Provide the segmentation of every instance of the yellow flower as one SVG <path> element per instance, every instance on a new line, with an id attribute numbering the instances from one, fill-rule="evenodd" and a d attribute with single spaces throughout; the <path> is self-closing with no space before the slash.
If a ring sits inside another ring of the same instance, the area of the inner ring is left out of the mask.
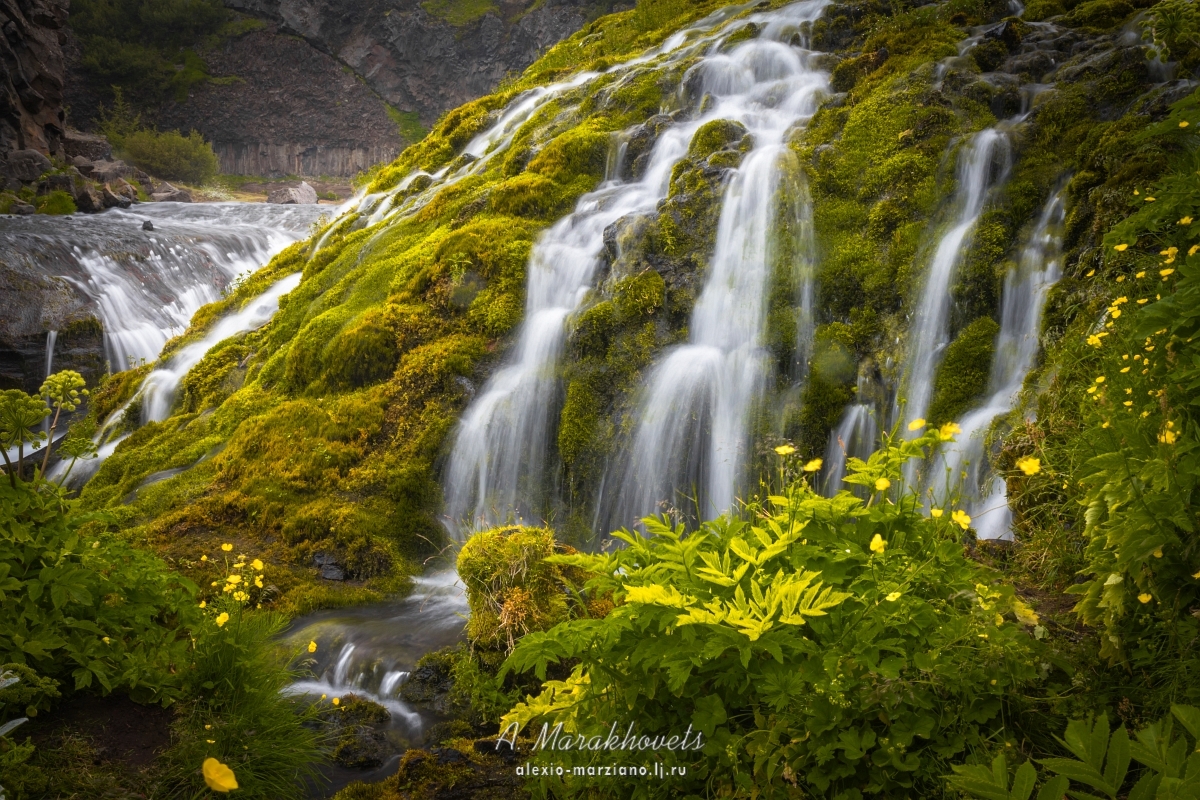
<path id="1" fill-rule="evenodd" d="M 1145 277 L 1145 272 L 1144 270 L 1137 273 L 1136 272 L 1135 278 L 1139 279 Z"/>
<path id="2" fill-rule="evenodd" d="M 211 730 L 212 726 L 211 724 L 207 724 L 204 726 L 205 730 Z"/>
<path id="3" fill-rule="evenodd" d="M 215 740 L 212 740 L 210 739 L 205 741 L 209 744 L 215 744 Z"/>
<path id="4" fill-rule="evenodd" d="M 1119 371 L 1123 374 L 1129 372 L 1131 368 L 1127 366 L 1123 368 Z"/>
<path id="5" fill-rule="evenodd" d="M 795 448 L 790 445 L 783 445 L 775 448 L 775 452 L 780 455 L 783 456 L 791 455 L 795 452 Z"/>
<path id="6" fill-rule="evenodd" d="M 1131 402 L 1133 401 L 1123 401 L 1123 405 L 1126 407 L 1131 407 L 1133 403 Z"/>
<path id="7" fill-rule="evenodd" d="M 242 576 L 235 574 L 231 574 L 226 578 L 226 582 L 231 585 L 235 585 L 239 584 L 242 580 Z"/>
<path id="8" fill-rule="evenodd" d="M 1177 434 L 1171 430 L 1165 430 L 1158 438 L 1159 441 L 1166 444 L 1174 444 L 1177 438 Z"/>
<path id="9" fill-rule="evenodd" d="M 1095 378 L 1095 383 L 1100 384 L 1104 383 L 1106 379 L 1105 376 L 1099 376 Z"/>
<path id="10" fill-rule="evenodd" d="M 902 593 L 898 591 L 895 591 L 888 594 L 885 599 L 889 602 L 893 602 L 897 600 L 901 597 Z"/>
<path id="11" fill-rule="evenodd" d="M 1090 277 L 1094 276 L 1095 272 L 1095 269 L 1093 269 L 1086 273 L 1085 277 Z"/>
<path id="12" fill-rule="evenodd" d="M 320 698 L 321 700 L 325 700 L 327 696 L 326 694 L 322 694 Z"/>
<path id="13" fill-rule="evenodd" d="M 263 562 L 259 559 L 255 558 L 251 563 L 251 566 L 258 571 L 262 571 L 264 567 Z"/>
<path id="14" fill-rule="evenodd" d="M 1179 127 L 1181 128 L 1185 128 L 1189 126 L 1189 122 L 1185 120 L 1184 120 L 1179 123 Z"/>
<path id="15" fill-rule="evenodd" d="M 1178 224 L 1183 225 L 1190 225 L 1192 222 L 1192 216 L 1185 216 L 1179 220 Z"/>
<path id="16" fill-rule="evenodd" d="M 1016 465 L 1025 475 L 1030 476 L 1037 474 L 1041 470 L 1040 459 L 1033 457 L 1025 457 L 1016 461 Z"/>
<path id="17" fill-rule="evenodd" d="M 209 788 L 220 793 L 227 793 L 239 787 L 233 772 L 230 768 L 216 759 L 211 757 L 204 760 L 202 767 L 203 776 Z"/>
<path id="18" fill-rule="evenodd" d="M 1198 572 L 1192 575 L 1193 579 L 1200 579 L 1200 571 L 1198 571 Z"/>
<path id="19" fill-rule="evenodd" d="M 1004 621 L 1003 615 L 998 613 L 997 613 L 994 620 L 996 626 L 998 627 L 1002 625 Z"/>
<path id="20" fill-rule="evenodd" d="M 910 431 L 915 431 L 925 427 L 926 421 L 921 418 L 917 418 L 910 422 L 906 428 Z"/>
<path id="21" fill-rule="evenodd" d="M 1153 553 L 1154 558 L 1163 558 L 1163 551 L 1160 545 Z"/>
<path id="22" fill-rule="evenodd" d="M 1087 389 L 1087 393 L 1091 394 L 1096 392 L 1097 391 L 1097 387 L 1096 386 L 1092 386 Z"/>
<path id="23" fill-rule="evenodd" d="M 942 517 L 944 513 L 944 509 L 934 508 L 930 509 L 931 518 L 938 519 Z"/>
<path id="24" fill-rule="evenodd" d="M 819 458 L 808 461 L 803 467 L 803 472 L 815 472 L 821 469 L 823 464 L 823 460 Z"/>
<path id="25" fill-rule="evenodd" d="M 1152 600 L 1152 596 L 1148 593 L 1142 593 L 1137 596 L 1139 601 L 1144 604 L 1148 603 Z"/>
<path id="26" fill-rule="evenodd" d="M 108 636 L 102 638 L 103 643 L 108 645 L 111 641 L 110 637 L 106 637 Z"/>
<path id="27" fill-rule="evenodd" d="M 204 562 L 208 561 L 208 556 L 206 555 L 202 555 L 201 557 L 201 561 Z"/>
<path id="28" fill-rule="evenodd" d="M 1124 282 L 1125 278 L 1125 276 L 1121 275 L 1116 278 L 1116 283 L 1120 283 Z"/>
<path id="29" fill-rule="evenodd" d="M 199 605 L 200 608 L 206 608 L 207 603 L 205 602 L 207 601 L 201 601 Z"/>
<path id="30" fill-rule="evenodd" d="M 1172 268 L 1168 268 L 1166 269 L 1160 270 L 1159 274 L 1164 277 L 1166 277 L 1174 273 L 1175 270 Z"/>
<path id="31" fill-rule="evenodd" d="M 255 586 L 258 588 L 263 588 L 263 579 L 261 575 L 257 575 L 255 578 Z"/>
<path id="32" fill-rule="evenodd" d="M 220 627 L 227 623 L 230 617 L 228 613 L 222 612 L 215 620 L 216 624 Z"/>
<path id="33" fill-rule="evenodd" d="M 1111 316 L 1115 319 L 1120 317 L 1122 313 L 1120 309 L 1113 309 L 1111 312 Z"/>
<path id="34" fill-rule="evenodd" d="M 1125 243 L 1121 243 L 1114 246 L 1114 250 L 1118 252 L 1123 252 L 1127 249 L 1129 245 Z"/>
<path id="35" fill-rule="evenodd" d="M 952 521 L 959 525 L 963 530 L 967 530 L 971 523 L 971 517 L 962 510 L 961 509 L 953 512 L 951 516 Z"/>
<path id="36" fill-rule="evenodd" d="M 870 543 L 869 548 L 873 553 L 881 554 L 886 550 L 886 542 L 879 534 L 875 534 Z"/>
<path id="37" fill-rule="evenodd" d="M 876 480 L 875 485 L 875 489 L 878 491 L 885 491 L 892 485 L 889 479 L 882 477 Z"/>
<path id="38" fill-rule="evenodd" d="M 961 433 L 961 429 L 959 425 L 953 422 L 944 423 L 939 430 L 939 437 L 943 440 L 948 440 L 957 434 Z"/>
<path id="39" fill-rule="evenodd" d="M 1188 256 L 1194 256 L 1198 252 L 1200 252 L 1200 244 L 1191 246 L 1188 251 Z"/>
<path id="40" fill-rule="evenodd" d="M 333 697 L 331 701 L 334 706 L 336 706 L 340 705 L 340 698 L 336 697 Z"/>
<path id="41" fill-rule="evenodd" d="M 1148 196 L 1148 197 L 1144 198 L 1145 202 L 1155 202 L 1156 198 Z"/>
<path id="42" fill-rule="evenodd" d="M 229 552 L 233 550 L 233 545 L 228 543 L 221 544 L 221 550 L 225 552 Z"/>
<path id="43" fill-rule="evenodd" d="M 308 653 L 314 653 L 317 649 L 317 643 L 314 641 L 310 641 L 308 648 Z"/>

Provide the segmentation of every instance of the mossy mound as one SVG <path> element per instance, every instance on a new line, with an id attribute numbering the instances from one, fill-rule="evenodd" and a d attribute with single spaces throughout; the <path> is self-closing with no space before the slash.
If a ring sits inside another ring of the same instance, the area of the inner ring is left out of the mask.
<path id="1" fill-rule="evenodd" d="M 932 423 L 939 424 L 957 419 L 977 400 L 981 397 L 987 388 L 999 325 L 991 317 L 982 317 L 967 325 L 948 347 L 934 385 L 934 391 L 927 414 Z"/>

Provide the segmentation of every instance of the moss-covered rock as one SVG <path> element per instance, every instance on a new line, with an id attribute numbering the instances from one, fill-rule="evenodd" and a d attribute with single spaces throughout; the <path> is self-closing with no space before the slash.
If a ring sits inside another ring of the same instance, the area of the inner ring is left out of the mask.
<path id="1" fill-rule="evenodd" d="M 965 327 L 948 347 L 935 381 L 934 390 L 927 415 L 934 425 L 957 419 L 986 392 L 999 325 L 991 317 L 981 317 Z"/>

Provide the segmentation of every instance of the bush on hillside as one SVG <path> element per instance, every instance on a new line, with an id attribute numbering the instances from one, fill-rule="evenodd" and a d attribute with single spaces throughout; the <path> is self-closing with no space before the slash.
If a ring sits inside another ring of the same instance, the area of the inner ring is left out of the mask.
<path id="1" fill-rule="evenodd" d="M 219 163 L 215 152 L 199 133 L 194 130 L 186 137 L 175 131 L 160 132 L 142 129 L 126 137 L 120 147 L 121 154 L 128 161 L 155 176 L 194 184 L 210 183 L 218 173 Z"/>

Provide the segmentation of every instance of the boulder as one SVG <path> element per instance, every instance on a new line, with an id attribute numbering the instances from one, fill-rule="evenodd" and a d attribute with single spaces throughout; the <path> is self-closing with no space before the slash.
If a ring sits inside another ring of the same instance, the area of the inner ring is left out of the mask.
<path id="1" fill-rule="evenodd" d="M 145 220 L 142 226 L 142 230 L 151 232 L 155 230 L 151 220 Z"/>
<path id="2" fill-rule="evenodd" d="M 298 187 L 288 187 L 275 190 L 268 195 L 268 203 L 279 204 L 316 204 L 318 199 L 315 189 L 305 182 L 301 182 Z"/>
<path id="3" fill-rule="evenodd" d="M 112 155 L 112 148 L 105 136 L 98 134 L 91 134 L 68 129 L 64 133 L 62 141 L 63 151 L 68 158 L 81 158 L 90 162 L 111 159 Z"/>
<path id="4" fill-rule="evenodd" d="M 84 184 L 80 184 L 77 188 L 73 196 L 77 209 L 82 212 L 87 213 L 97 213 L 104 210 L 104 206 L 101 197 L 94 189 Z"/>
<path id="5" fill-rule="evenodd" d="M 112 191 L 119 196 L 123 197 L 132 202 L 138 202 L 138 195 L 137 191 L 133 186 L 123 179 L 119 179 L 110 185 Z"/>
<path id="6" fill-rule="evenodd" d="M 19 150 L 9 153 L 3 170 L 8 177 L 24 182 L 32 182 L 51 169 L 52 165 L 49 159 L 43 154 L 35 150 Z"/>
<path id="7" fill-rule="evenodd" d="M 18 201 L 11 206 L 11 213 L 17 215 L 33 215 L 36 210 L 34 206 Z"/>
<path id="8" fill-rule="evenodd" d="M 88 176 L 92 173 L 94 160 L 88 158 L 84 156 L 75 156 L 70 159 L 70 163 L 83 175 Z"/>
<path id="9" fill-rule="evenodd" d="M 111 183 L 117 180 L 132 176 L 134 169 L 121 160 L 114 161 L 99 161 L 93 162 L 93 172 L 91 177 L 99 183 Z"/>
<path id="10" fill-rule="evenodd" d="M 43 195 L 58 191 L 62 191 L 73 195 L 75 191 L 75 184 L 74 175 L 67 173 L 48 175 L 43 181 L 39 182 L 37 189 L 37 195 Z"/>
<path id="11" fill-rule="evenodd" d="M 345 572 L 334 556 L 326 553 L 318 553 L 314 555 L 314 564 L 319 570 L 318 574 L 321 579 L 335 581 L 343 581 L 346 577 Z"/>
<path id="12" fill-rule="evenodd" d="M 185 189 L 179 189 L 165 182 L 154 187 L 158 190 L 151 194 L 151 199 L 155 202 L 184 202 L 189 203 L 193 202 L 193 198 L 190 192 Z"/>
<path id="13" fill-rule="evenodd" d="M 112 190 L 107 183 L 101 188 L 101 198 L 104 208 L 111 208 L 117 207 L 122 208 L 129 208 L 132 202 L 126 197 L 119 195 Z"/>

